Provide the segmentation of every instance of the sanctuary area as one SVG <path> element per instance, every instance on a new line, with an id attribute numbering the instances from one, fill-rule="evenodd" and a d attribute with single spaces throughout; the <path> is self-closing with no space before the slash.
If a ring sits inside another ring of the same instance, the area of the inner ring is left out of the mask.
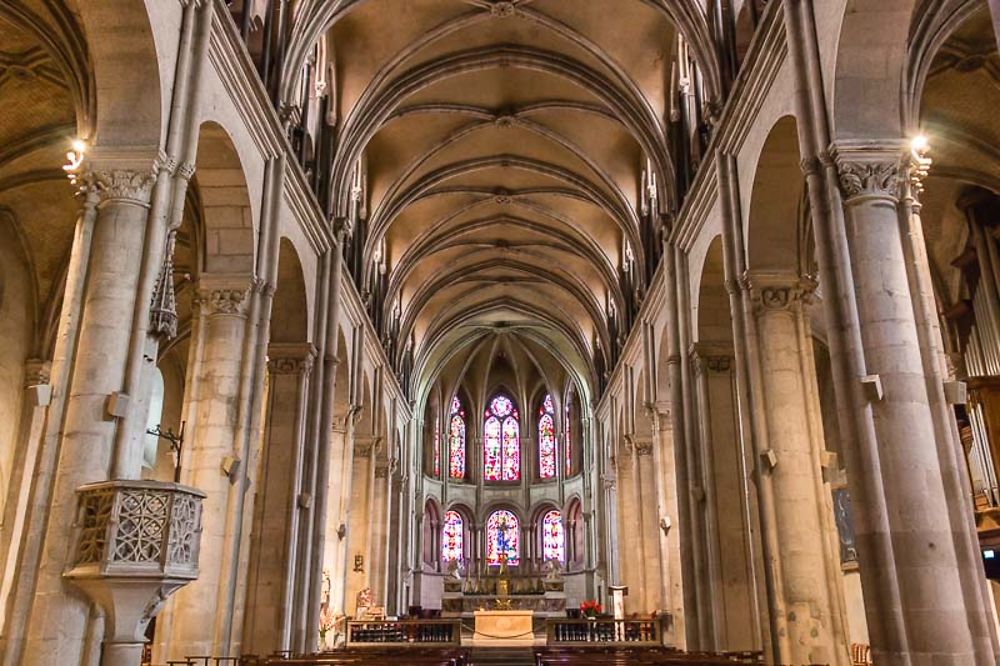
<path id="1" fill-rule="evenodd" d="M 1000 0 L 0 0 L 0 666 L 575 666 L 663 664 L 815 666 L 1000 666 Z"/>

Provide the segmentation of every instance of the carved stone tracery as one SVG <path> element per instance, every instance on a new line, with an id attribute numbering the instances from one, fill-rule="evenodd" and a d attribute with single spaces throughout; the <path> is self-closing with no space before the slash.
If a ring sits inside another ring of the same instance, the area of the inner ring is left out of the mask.
<path id="1" fill-rule="evenodd" d="M 104 574 L 134 575 L 139 570 L 151 569 L 192 578 L 197 575 L 198 546 L 201 528 L 201 503 L 203 495 L 195 490 L 172 484 L 144 481 L 114 481 L 86 486 L 79 491 L 77 528 L 78 534 L 71 563 L 71 570 L 96 564 Z"/>

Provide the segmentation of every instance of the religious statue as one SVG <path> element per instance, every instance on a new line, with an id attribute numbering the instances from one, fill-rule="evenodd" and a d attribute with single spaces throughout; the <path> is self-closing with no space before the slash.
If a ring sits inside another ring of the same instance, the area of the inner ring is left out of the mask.
<path id="1" fill-rule="evenodd" d="M 550 558 L 545 562 L 546 578 L 547 581 L 556 581 L 561 580 L 562 568 L 561 561 L 557 558 Z"/>
<path id="2" fill-rule="evenodd" d="M 356 616 L 361 619 L 370 619 L 375 607 L 375 601 L 374 594 L 371 588 L 366 586 L 359 591 L 356 598 Z"/>
<path id="3" fill-rule="evenodd" d="M 461 562 L 457 559 L 449 559 L 446 567 L 446 571 L 449 577 L 451 577 L 457 580 L 461 580 Z"/>

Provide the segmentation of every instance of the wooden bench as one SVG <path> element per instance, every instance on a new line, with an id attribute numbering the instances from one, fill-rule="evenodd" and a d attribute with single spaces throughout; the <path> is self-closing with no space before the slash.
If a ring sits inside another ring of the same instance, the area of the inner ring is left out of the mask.
<path id="1" fill-rule="evenodd" d="M 398 666 L 408 665 L 419 666 L 465 666 L 469 664 L 467 651 L 443 648 L 429 649 L 404 647 L 365 647 L 334 652 L 292 657 L 269 657 L 261 666 L 345 666 L 349 665 L 370 666 L 394 664 Z"/>
<path id="2" fill-rule="evenodd" d="M 582 647 L 569 647 L 547 648 L 536 651 L 536 666 L 561 666 L 565 665 L 580 666 L 595 666 L 599 664 L 612 666 L 641 665 L 647 664 L 669 666 L 697 665 L 710 666 L 734 666 L 738 664 L 761 664 L 759 653 L 687 653 L 669 648 L 640 648 L 618 647 L 589 648 Z"/>

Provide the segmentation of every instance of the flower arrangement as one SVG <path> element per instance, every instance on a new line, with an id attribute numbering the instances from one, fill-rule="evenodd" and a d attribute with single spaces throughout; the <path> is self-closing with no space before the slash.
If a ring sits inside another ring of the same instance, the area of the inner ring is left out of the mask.
<path id="1" fill-rule="evenodd" d="M 319 628 L 320 642 L 325 645 L 326 634 L 336 626 L 336 617 L 330 606 L 323 606 L 320 613 L 319 620 Z"/>
<path id="2" fill-rule="evenodd" d="M 587 617 L 593 619 L 599 614 L 603 612 L 603 606 L 596 600 L 584 600 L 580 605 L 580 611 Z"/>

